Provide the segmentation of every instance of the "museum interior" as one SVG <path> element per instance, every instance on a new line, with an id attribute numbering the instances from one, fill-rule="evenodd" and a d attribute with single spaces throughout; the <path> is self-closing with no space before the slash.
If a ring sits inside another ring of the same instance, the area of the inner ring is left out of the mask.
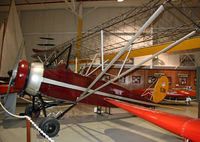
<path id="1" fill-rule="evenodd" d="M 26 142 L 72 142 L 76 141 L 85 142 L 131 142 L 135 141 L 148 142 L 200 142 L 200 32 L 200 0 L 195 0 L 0 0 L 0 142 L 11 142 L 15 141 Z"/>

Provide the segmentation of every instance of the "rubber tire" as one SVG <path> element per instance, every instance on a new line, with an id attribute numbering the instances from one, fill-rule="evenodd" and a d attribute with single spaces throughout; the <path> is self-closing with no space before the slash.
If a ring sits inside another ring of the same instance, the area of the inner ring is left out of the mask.
<path id="1" fill-rule="evenodd" d="M 35 110 L 37 110 L 33 112 L 33 108 L 32 104 L 30 105 L 28 105 L 25 110 L 25 115 L 26 115 L 32 118 L 38 118 L 40 114 L 40 110 L 38 105 L 35 105 Z"/>
<path id="2" fill-rule="evenodd" d="M 60 129 L 60 124 L 57 119 L 53 118 L 44 118 L 40 121 L 39 126 L 49 137 L 53 137 L 57 135 Z"/>

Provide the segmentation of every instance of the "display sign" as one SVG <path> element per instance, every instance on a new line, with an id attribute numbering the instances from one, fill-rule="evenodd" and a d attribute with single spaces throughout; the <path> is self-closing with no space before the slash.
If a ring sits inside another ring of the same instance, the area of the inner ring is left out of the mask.
<path id="1" fill-rule="evenodd" d="M 154 76 L 158 78 L 162 76 L 165 76 L 165 73 L 154 73 Z"/>
<path id="2" fill-rule="evenodd" d="M 178 77 L 181 78 L 186 78 L 190 75 L 186 74 L 178 74 Z"/>
<path id="3" fill-rule="evenodd" d="M 132 80 L 133 84 L 140 84 L 141 82 L 141 76 L 132 76 Z"/>

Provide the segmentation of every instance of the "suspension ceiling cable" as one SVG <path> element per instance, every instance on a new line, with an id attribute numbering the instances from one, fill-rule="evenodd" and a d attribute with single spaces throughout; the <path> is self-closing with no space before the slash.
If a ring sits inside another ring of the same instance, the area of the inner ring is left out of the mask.
<path id="1" fill-rule="evenodd" d="M 199 29 L 200 29 L 200 25 L 197 24 L 193 19 L 188 16 L 182 11 L 177 7 L 169 1 L 169 4 L 173 6 L 171 7 L 173 7 L 178 11 L 189 20 Z"/>

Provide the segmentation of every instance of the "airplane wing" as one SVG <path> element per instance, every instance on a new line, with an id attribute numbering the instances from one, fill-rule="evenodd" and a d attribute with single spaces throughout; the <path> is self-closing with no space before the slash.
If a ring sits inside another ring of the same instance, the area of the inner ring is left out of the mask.
<path id="1" fill-rule="evenodd" d="M 200 139 L 200 130 L 199 132 L 200 124 L 200 119 L 196 119 L 184 116 L 177 115 L 159 111 L 147 108 L 144 107 L 131 104 L 116 100 L 110 99 L 104 99 L 108 102 L 127 111 L 144 119 L 157 125 L 162 128 L 163 128 L 180 136 L 185 138 L 186 140 L 190 140 L 193 142 L 198 142 Z"/>
<path id="2" fill-rule="evenodd" d="M 131 51 L 128 57 L 129 58 L 133 58 L 141 56 L 152 55 L 156 53 L 169 45 L 171 43 L 167 43 L 167 44 L 158 45 L 150 47 L 143 48 L 132 50 Z M 200 42 L 200 38 L 192 38 L 194 39 L 189 39 L 184 41 L 178 45 L 177 45 L 172 49 L 168 50 L 166 53 L 172 52 L 185 50 L 194 49 L 200 48 L 198 43 Z M 104 60 L 108 60 L 106 59 L 112 60 L 115 56 L 118 53 L 112 53 L 114 54 L 109 54 L 104 56 Z M 125 59 L 128 52 L 128 50 L 124 55 L 119 58 L 119 60 L 123 60 Z"/>

